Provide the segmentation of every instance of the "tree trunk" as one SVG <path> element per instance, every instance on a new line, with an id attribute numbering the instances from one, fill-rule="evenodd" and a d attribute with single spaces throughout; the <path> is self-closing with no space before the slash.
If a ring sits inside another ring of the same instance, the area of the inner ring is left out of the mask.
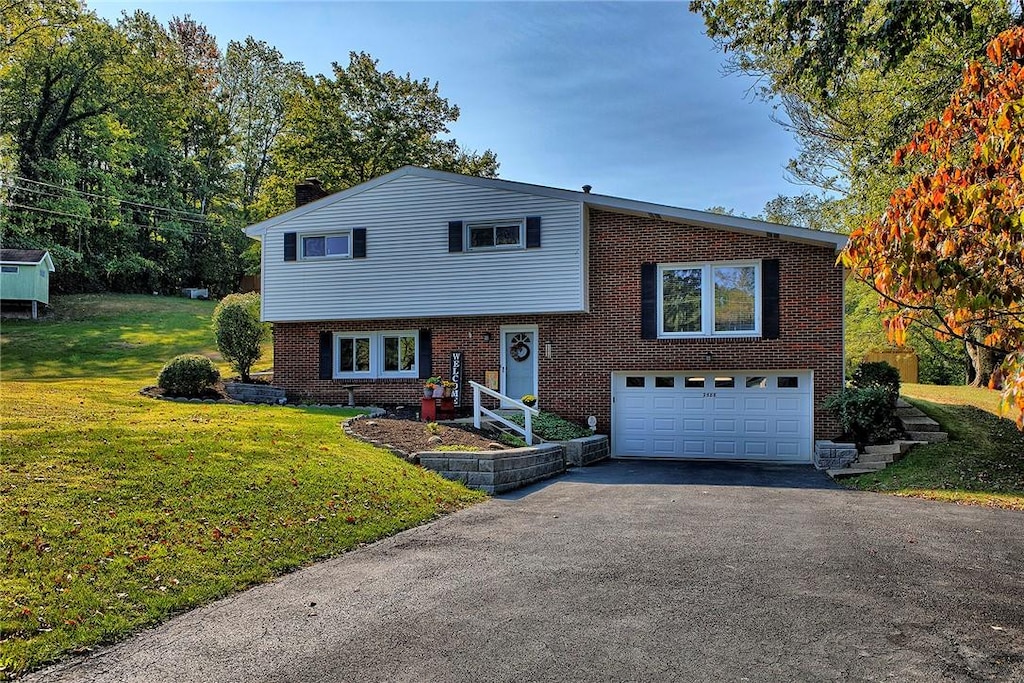
<path id="1" fill-rule="evenodd" d="M 970 362 L 967 374 L 967 381 L 970 386 L 981 387 L 987 387 L 994 372 L 1002 362 L 1005 353 L 984 346 L 980 343 L 990 331 L 985 327 L 974 327 L 965 343 L 966 349 Z"/>

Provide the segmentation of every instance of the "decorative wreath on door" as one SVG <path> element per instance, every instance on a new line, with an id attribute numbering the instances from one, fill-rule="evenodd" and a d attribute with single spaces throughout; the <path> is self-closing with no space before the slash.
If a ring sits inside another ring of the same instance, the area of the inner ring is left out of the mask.
<path id="1" fill-rule="evenodd" d="M 510 342 L 509 351 L 511 358 L 519 363 L 529 358 L 531 351 L 530 345 L 531 339 L 529 334 L 525 333 L 518 333 L 513 336 Z"/>

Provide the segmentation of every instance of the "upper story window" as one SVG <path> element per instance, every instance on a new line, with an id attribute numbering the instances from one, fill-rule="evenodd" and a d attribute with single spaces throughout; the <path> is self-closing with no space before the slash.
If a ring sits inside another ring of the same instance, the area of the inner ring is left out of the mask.
<path id="1" fill-rule="evenodd" d="M 5 266 L 0 267 L 0 272 L 7 273 L 19 273 L 19 266 L 9 266 L 5 265 Z"/>
<path id="2" fill-rule="evenodd" d="M 658 267 L 658 337 L 741 336 L 757 336 L 760 332 L 760 264 L 756 262 L 728 263 L 663 264 Z"/>
<path id="3" fill-rule="evenodd" d="M 301 235 L 301 258 L 306 259 L 331 258 L 347 258 L 351 256 L 351 231 L 344 231 L 313 235 Z"/>
<path id="4" fill-rule="evenodd" d="M 418 331 L 396 331 L 394 332 L 343 332 L 335 334 L 334 361 L 334 378 L 411 377 L 418 377 Z"/>
<path id="5" fill-rule="evenodd" d="M 468 240 L 469 250 L 504 249 L 514 249 L 523 248 L 525 241 L 525 223 L 521 220 L 489 222 L 484 223 L 478 222 L 468 223 L 466 229 Z"/>

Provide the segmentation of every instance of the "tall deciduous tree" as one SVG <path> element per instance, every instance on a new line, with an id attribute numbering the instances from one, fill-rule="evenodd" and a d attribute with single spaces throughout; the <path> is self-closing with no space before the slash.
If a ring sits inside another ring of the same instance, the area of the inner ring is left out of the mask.
<path id="1" fill-rule="evenodd" d="M 288 98 L 285 129 L 274 148 L 274 172 L 268 183 L 265 213 L 276 213 L 291 207 L 293 182 L 304 177 L 319 177 L 328 189 L 335 191 L 363 182 L 409 164 L 484 176 L 496 176 L 498 164 L 494 153 L 489 150 L 479 154 L 462 149 L 455 140 L 442 137 L 449 132 L 448 125 L 458 119 L 460 109 L 441 96 L 437 82 L 379 70 L 377 61 L 365 53 L 351 52 L 348 66 L 333 64 L 333 77 L 322 75 L 304 78 L 299 92 Z"/>
<path id="2" fill-rule="evenodd" d="M 235 173 L 232 182 L 232 201 L 236 202 L 243 221 L 254 222 L 259 217 L 252 215 L 251 210 L 270 171 L 271 151 L 285 124 L 285 99 L 295 93 L 304 74 L 301 63 L 285 61 L 280 51 L 264 42 L 248 36 L 243 42 L 231 41 L 228 45 L 221 68 L 222 107 L 230 123 L 231 136 L 230 145 Z"/>
<path id="3" fill-rule="evenodd" d="M 926 169 L 893 193 L 885 213 L 854 232 L 841 260 L 861 279 L 878 291 L 891 314 L 886 321 L 890 336 L 900 344 L 911 322 L 933 327 L 938 336 L 970 339 L 978 372 L 991 374 L 992 385 L 1004 380 L 1006 400 L 1024 409 L 1024 206 L 1024 42 L 1024 29 L 1014 28 L 1001 33 L 987 45 L 988 64 L 973 60 L 963 72 L 963 80 L 939 117 L 926 123 L 893 157 L 896 164 L 914 163 Z M 1001 371 L 995 371 L 998 360 L 1005 357 Z"/>

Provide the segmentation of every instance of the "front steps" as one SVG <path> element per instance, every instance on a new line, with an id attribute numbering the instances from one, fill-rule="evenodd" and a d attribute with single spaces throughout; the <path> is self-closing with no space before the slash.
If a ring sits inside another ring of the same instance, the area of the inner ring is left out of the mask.
<path id="1" fill-rule="evenodd" d="M 948 435 L 941 431 L 941 425 L 901 398 L 897 402 L 896 413 L 903 429 L 909 438 L 896 441 L 892 444 L 866 446 L 863 452 L 858 455 L 858 459 L 847 467 L 826 470 L 828 474 L 834 478 L 848 477 L 877 472 L 900 459 L 916 445 L 948 441 Z"/>

